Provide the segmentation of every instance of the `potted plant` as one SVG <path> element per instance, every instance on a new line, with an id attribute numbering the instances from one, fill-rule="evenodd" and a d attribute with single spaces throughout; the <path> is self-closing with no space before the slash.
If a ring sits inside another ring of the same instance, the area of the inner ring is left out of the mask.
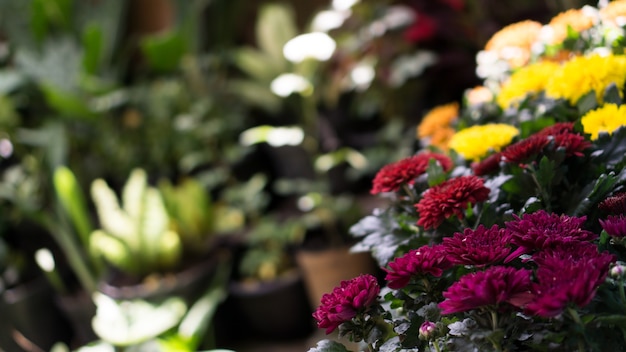
<path id="1" fill-rule="evenodd" d="M 624 14 L 621 1 L 595 8 L 573 9 L 552 19 L 548 26 L 569 28 L 560 40 L 533 35 L 532 26 L 506 27 L 497 36 L 524 56 L 524 49 L 534 48 L 530 61 L 499 76 L 486 76 L 485 83 L 493 89 L 479 100 L 468 99 L 455 120 L 441 119 L 441 128 L 451 127 L 455 132 L 439 148 L 422 139 L 422 148 L 413 155 L 381 168 L 371 191 L 392 200 L 388 207 L 380 208 L 354 225 L 353 232 L 360 240 L 360 245 L 373 253 L 386 273 L 384 281 L 365 275 L 346 281 L 325 296 L 313 316 L 327 333 L 337 330 L 370 351 L 410 349 L 503 351 L 508 350 L 586 350 L 619 349 L 624 343 L 624 250 L 623 243 L 626 121 L 622 113 L 624 83 L 623 29 L 614 20 Z M 347 351 L 339 342 L 323 341 L 310 351 Z M 522 33 L 533 38 L 530 48 L 516 41 Z M 503 57 L 494 55 L 507 66 L 511 57 Z M 332 315 L 336 311 L 346 312 L 345 316 Z"/>

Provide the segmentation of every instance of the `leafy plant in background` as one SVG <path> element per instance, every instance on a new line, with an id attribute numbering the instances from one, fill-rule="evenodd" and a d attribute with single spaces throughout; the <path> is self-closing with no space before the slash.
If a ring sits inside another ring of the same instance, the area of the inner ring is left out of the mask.
<path id="1" fill-rule="evenodd" d="M 529 60 L 499 77 L 497 82 L 487 78 L 490 88 L 468 98 L 454 120 L 439 114 L 441 127 L 454 129 L 450 137 L 434 144 L 430 134 L 422 137 L 423 148 L 411 156 L 385 165 L 374 179 L 372 193 L 389 198 L 389 206 L 377 210 L 354 225 L 351 233 L 360 239 L 357 249 L 371 251 L 386 273 L 383 283 L 366 274 L 345 282 L 324 297 L 314 315 L 319 327 L 361 343 L 368 351 L 432 350 L 439 351 L 579 350 L 621 349 L 625 335 L 624 256 L 625 154 L 626 122 L 622 115 L 624 81 L 623 28 L 615 25 L 614 19 L 624 17 L 624 1 L 572 10 L 556 16 L 548 25 L 569 27 L 561 42 L 544 43 L 539 36 L 532 47 L 547 49 L 532 52 Z M 493 35 L 514 47 L 522 35 L 531 35 L 526 26 L 512 26 Z M 347 351 L 341 343 L 324 340 L 310 351 Z M 542 65 L 550 67 L 549 72 L 539 69 Z"/>

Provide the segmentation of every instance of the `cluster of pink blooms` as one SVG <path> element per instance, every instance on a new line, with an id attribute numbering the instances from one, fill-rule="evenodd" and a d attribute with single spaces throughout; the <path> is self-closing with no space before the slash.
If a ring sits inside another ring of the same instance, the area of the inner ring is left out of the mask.
<path id="1" fill-rule="evenodd" d="M 376 302 L 380 291 L 380 287 L 375 277 L 371 275 L 367 274 L 346 281 L 342 281 L 339 287 L 337 287 L 330 293 L 324 294 L 321 300 L 321 305 L 313 314 L 319 328 L 325 328 L 328 335 L 343 323 L 351 320 L 359 314 L 365 313 L 368 307 Z"/>
<path id="2" fill-rule="evenodd" d="M 442 240 L 440 244 L 422 246 L 394 259 L 384 268 L 386 284 L 390 289 L 401 290 L 425 280 L 433 280 L 462 265 L 471 272 L 462 276 L 442 293 L 444 299 L 438 305 L 442 314 L 454 314 L 487 307 L 499 312 L 516 311 L 531 316 L 547 318 L 558 316 L 569 306 L 583 307 L 589 304 L 604 281 L 616 257 L 608 252 L 599 252 L 597 245 L 592 242 L 598 238 L 597 234 L 584 228 L 587 218 L 550 213 L 544 210 L 516 216 L 502 226 L 468 228 Z M 452 178 L 426 190 L 415 207 L 420 216 L 417 224 L 426 230 L 435 229 L 450 217 L 462 217 L 468 206 L 487 200 L 490 191 L 479 176 L 471 175 Z M 364 275 L 343 283 L 330 294 L 324 296 L 322 304 L 314 314 L 319 327 L 332 331 L 342 323 L 350 320 L 376 303 L 380 289 L 372 276 Z M 497 154 L 497 163 L 504 162 L 523 163 L 549 145 L 564 149 L 567 155 L 576 155 L 589 146 L 579 134 L 573 133 L 572 124 L 563 123 L 552 126 L 531 137 L 514 144 Z M 397 191 L 404 185 L 413 185 L 416 178 L 425 173 L 430 159 L 434 159 L 447 171 L 453 166 L 447 157 L 433 153 L 423 153 L 384 167 L 375 178 L 372 193 Z M 599 223 L 611 237 L 622 239 L 626 238 L 626 192 L 608 198 L 600 204 L 599 210 L 607 214 Z M 421 328 L 426 336 L 435 327 L 429 322 Z M 478 169 L 487 170 L 487 164 L 483 164 Z"/>
<path id="3" fill-rule="evenodd" d="M 469 229 L 443 240 L 442 244 L 414 249 L 390 262 L 385 270 L 387 286 L 392 289 L 401 289 L 420 279 L 442 276 L 444 272 L 458 265 L 472 266 L 480 270 L 464 275 L 443 293 L 444 300 L 438 304 L 442 314 L 452 314 L 485 307 L 496 307 L 500 311 L 509 309 L 523 312 L 531 316 L 552 317 L 559 315 L 571 303 L 583 308 L 590 302 L 609 271 L 610 266 L 616 259 L 612 254 L 598 252 L 597 246 L 588 241 L 596 238 L 594 234 L 581 228 L 585 218 L 551 214 L 541 210 L 506 222 L 504 229 L 494 224 L 490 229 L 480 225 L 476 230 Z M 380 289 L 371 275 L 365 275 L 343 283 L 330 294 L 325 295 L 319 308 L 314 314 L 319 326 L 330 333 L 342 323 L 350 320 L 376 302 Z M 523 255 L 525 259 L 507 265 Z"/>

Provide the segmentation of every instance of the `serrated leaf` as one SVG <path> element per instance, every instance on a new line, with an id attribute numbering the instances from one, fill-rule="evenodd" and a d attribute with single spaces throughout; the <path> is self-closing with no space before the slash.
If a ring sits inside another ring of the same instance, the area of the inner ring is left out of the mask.
<path id="1" fill-rule="evenodd" d="M 580 115 L 580 116 L 584 116 L 588 112 L 597 108 L 598 107 L 598 103 L 594 89 L 584 95 L 577 101 L 576 106 Z"/>
<path id="2" fill-rule="evenodd" d="M 606 89 L 603 96 L 604 104 L 611 103 L 619 105 L 622 104 L 622 99 L 620 95 L 619 89 L 615 83 L 611 83 Z"/>
<path id="3" fill-rule="evenodd" d="M 614 174 L 610 173 L 611 174 L 604 174 L 600 175 L 593 185 L 594 186 L 590 187 L 590 184 L 582 189 L 585 190 L 591 188 L 591 190 L 578 205 L 572 215 L 576 216 L 585 214 L 590 207 L 596 204 L 605 199 L 608 194 L 612 191 L 613 187 L 618 181 Z"/>
<path id="4" fill-rule="evenodd" d="M 595 162 L 602 163 L 606 163 L 609 167 L 613 167 L 626 159 L 626 126 L 621 126 L 611 134 L 601 133 L 598 138 L 594 143 L 597 151 L 592 154 Z"/>
<path id="5" fill-rule="evenodd" d="M 318 341 L 316 347 L 313 347 L 308 350 L 308 352 L 350 352 L 344 345 L 336 341 L 329 340 L 325 339 L 325 340 Z"/>

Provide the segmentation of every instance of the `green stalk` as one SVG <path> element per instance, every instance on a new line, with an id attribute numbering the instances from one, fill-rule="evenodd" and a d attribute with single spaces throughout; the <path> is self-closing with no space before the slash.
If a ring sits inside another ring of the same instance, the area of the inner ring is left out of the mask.
<path id="1" fill-rule="evenodd" d="M 570 316 L 571 316 L 575 323 L 581 327 L 581 331 L 584 331 L 584 325 L 577 311 L 571 307 L 568 307 L 567 310 Z M 582 352 L 586 351 L 585 346 L 585 342 L 583 338 L 579 334 L 578 339 L 578 351 Z"/>

